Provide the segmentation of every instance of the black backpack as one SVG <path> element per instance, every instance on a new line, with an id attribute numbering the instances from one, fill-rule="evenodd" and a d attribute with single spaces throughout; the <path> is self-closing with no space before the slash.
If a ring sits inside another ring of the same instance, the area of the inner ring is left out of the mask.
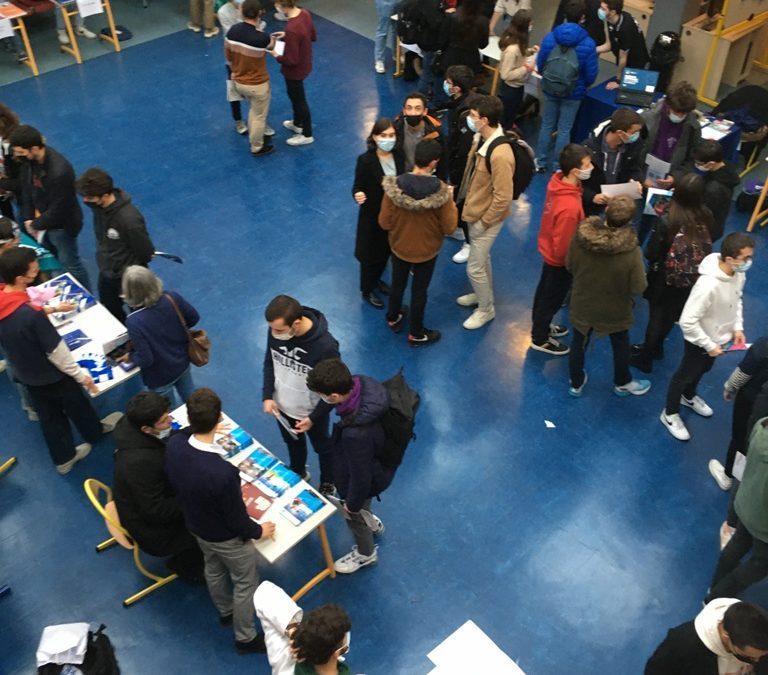
<path id="1" fill-rule="evenodd" d="M 112 644 L 108 636 L 103 632 L 106 626 L 102 623 L 96 632 L 89 631 L 88 638 L 88 646 L 83 664 L 73 664 L 85 675 L 120 675 L 120 671 Z M 59 675 L 63 669 L 65 665 L 53 664 L 47 664 L 38 668 L 38 675 Z"/>
<path id="2" fill-rule="evenodd" d="M 522 193 L 526 190 L 536 172 L 534 160 L 534 151 L 523 139 L 519 134 L 513 131 L 505 131 L 505 136 L 494 139 L 489 146 L 485 156 L 486 170 L 492 174 L 491 155 L 494 149 L 500 145 L 507 144 L 512 148 L 515 160 L 515 167 L 513 179 L 513 200 L 517 200 Z"/>
<path id="3" fill-rule="evenodd" d="M 416 438 L 414 431 L 415 418 L 420 402 L 420 395 L 407 384 L 401 368 L 396 375 L 382 383 L 389 395 L 389 407 L 380 420 L 385 434 L 385 443 L 377 458 L 383 467 L 390 469 L 397 469 L 402 461 L 406 450 L 411 440 Z"/>
<path id="4" fill-rule="evenodd" d="M 406 0 L 399 5 L 397 28 L 398 36 L 402 44 L 417 44 L 423 51 L 434 52 L 441 48 L 441 37 L 443 33 L 443 26 L 446 20 L 443 0 Z"/>
<path id="5" fill-rule="evenodd" d="M 416 43 L 423 30 L 425 19 L 419 5 L 419 0 L 407 0 L 402 3 L 398 9 L 397 33 L 401 43 L 409 45 Z"/>

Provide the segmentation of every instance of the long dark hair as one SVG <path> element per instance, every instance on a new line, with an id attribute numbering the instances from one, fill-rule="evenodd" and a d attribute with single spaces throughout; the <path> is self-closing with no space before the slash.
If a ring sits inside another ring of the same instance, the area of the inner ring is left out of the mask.
<path id="1" fill-rule="evenodd" d="M 508 26 L 499 41 L 499 47 L 502 51 L 510 45 L 514 44 L 518 45 L 522 55 L 525 57 L 529 42 L 529 28 L 532 18 L 530 10 L 521 9 L 516 12 L 512 18 Z"/>
<path id="2" fill-rule="evenodd" d="M 713 213 L 704 204 L 705 181 L 699 174 L 688 173 L 676 184 L 667 214 L 667 233 L 668 241 L 672 241 L 679 231 L 694 242 L 700 242 L 705 238 L 705 234 L 710 236 L 714 223 Z"/>
<path id="3" fill-rule="evenodd" d="M 373 126 L 371 131 L 366 140 L 367 146 L 369 150 L 375 150 L 377 146 L 373 138 L 374 135 L 378 135 L 387 129 L 394 126 L 393 120 L 387 117 L 383 117 L 377 119 Z"/>
<path id="4" fill-rule="evenodd" d="M 0 103 L 0 137 L 7 139 L 10 134 L 15 128 L 19 126 L 20 120 L 17 114 L 3 103 Z"/>

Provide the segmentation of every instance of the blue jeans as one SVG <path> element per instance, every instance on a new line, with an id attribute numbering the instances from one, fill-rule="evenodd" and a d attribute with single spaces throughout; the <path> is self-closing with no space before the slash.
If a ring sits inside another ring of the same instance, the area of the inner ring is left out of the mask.
<path id="1" fill-rule="evenodd" d="M 171 401 L 172 408 L 175 408 L 185 403 L 187 399 L 195 389 L 195 386 L 191 374 L 191 366 L 188 366 L 186 370 L 175 380 L 168 384 L 156 388 L 152 388 L 151 391 L 167 396 Z"/>
<path id="2" fill-rule="evenodd" d="M 423 51 L 422 56 L 422 72 L 418 83 L 417 90 L 429 98 L 432 97 L 434 85 L 435 77 L 432 71 L 432 65 L 435 53 L 431 52 Z"/>
<path id="3" fill-rule="evenodd" d="M 396 0 L 376 0 L 377 23 L 376 27 L 374 53 L 375 61 L 384 61 L 385 57 L 385 50 L 387 46 L 394 51 L 394 23 L 390 18 L 395 11 Z"/>
<path id="4" fill-rule="evenodd" d="M 541 125 L 537 147 L 536 156 L 539 165 L 548 170 L 551 170 L 552 154 L 552 148 L 554 144 L 554 163 L 558 162 L 560 154 L 564 147 L 570 143 L 570 136 L 582 99 L 574 100 L 557 98 L 544 94 L 545 99 Z M 552 135 L 557 130 L 557 137 L 553 140 Z"/>
<path id="5" fill-rule="evenodd" d="M 56 250 L 56 256 L 65 270 L 74 276 L 84 288 L 91 290 L 91 285 L 88 273 L 79 255 L 77 237 L 70 234 L 62 229 L 46 230 L 44 244 L 51 244 Z"/>

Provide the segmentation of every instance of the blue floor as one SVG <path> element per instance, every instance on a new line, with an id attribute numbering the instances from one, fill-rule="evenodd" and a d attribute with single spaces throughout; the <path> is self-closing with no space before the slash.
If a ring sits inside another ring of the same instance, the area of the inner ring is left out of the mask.
<path id="1" fill-rule="evenodd" d="M 699 391 L 716 409 L 713 420 L 687 417 L 694 438 L 685 445 L 672 440 L 657 421 L 669 377 L 679 358 L 681 338 L 675 330 L 647 397 L 620 399 L 612 394 L 608 343 L 600 339 L 588 355 L 589 383 L 580 401 L 567 396 L 567 361 L 528 352 L 529 312 L 540 264 L 535 242 L 546 179 L 536 176 L 525 203 L 519 203 L 493 250 L 498 317 L 484 330 L 468 332 L 460 326 L 467 314 L 453 299 L 468 290 L 464 267 L 449 261 L 459 244 L 447 239 L 431 288 L 426 325 L 443 330 L 443 342 L 418 352 L 388 331 L 382 313 L 360 303 L 353 249 L 356 208 L 350 193 L 355 158 L 378 111 L 395 114 L 409 85 L 372 72 L 370 41 L 317 17 L 316 70 L 306 84 L 317 133 L 314 146 L 289 148 L 280 124 L 289 108 L 279 73 L 274 67 L 271 123 L 278 131 L 276 154 L 257 160 L 249 156 L 247 139 L 235 135 L 226 102 L 220 40 L 204 42 L 187 31 L 2 88 L 2 98 L 81 170 L 96 164 L 108 170 L 143 210 L 157 247 L 184 256 L 184 266 L 158 260 L 152 269 L 197 306 L 214 345 L 211 364 L 195 372 L 196 382 L 219 391 L 229 414 L 277 453 L 285 453 L 276 426 L 260 413 L 261 367 L 265 342 L 264 306 L 276 293 L 288 293 L 323 311 L 351 369 L 385 379 L 401 366 L 423 396 L 415 444 L 377 511 L 387 525 L 378 566 L 319 584 L 302 602 L 307 608 L 331 601 L 345 605 L 353 619 L 352 672 L 417 675 L 432 669 L 425 654 L 468 619 L 473 620 L 530 675 L 638 673 L 667 628 L 694 617 L 718 555 L 717 535 L 727 500 L 708 475 L 707 459 L 723 456 L 729 436 L 730 406 L 720 395 L 722 383 L 740 357 L 722 357 Z M 270 672 L 265 657 L 236 655 L 230 629 L 220 628 L 204 587 L 175 582 L 127 610 L 120 603 L 141 584 L 125 550 L 93 551 L 107 534 L 80 487 L 87 476 L 111 482 L 112 444 L 108 438 L 66 478 L 55 474 L 36 425 L 26 421 L 7 378 L 1 377 L 0 396 L 5 431 L 0 456 L 18 455 L 20 464 L 0 480 L 0 583 L 10 583 L 13 594 L 0 600 L 0 675 L 29 674 L 44 625 L 83 620 L 107 625 L 125 674 Z M 322 565 L 319 543 L 311 538 L 274 566 L 263 566 L 261 575 L 293 591 Z M 746 335 L 753 340 L 765 330 L 767 278 L 762 231 L 745 296 Z M 98 401 L 102 413 L 121 408 L 139 386 L 136 381 Z M 353 543 L 343 523 L 337 518 L 329 526 L 334 554 L 343 554 Z M 93 275 L 94 242 L 89 226 L 80 238 Z M 768 585 L 762 583 L 744 596 L 768 606 Z M 640 301 L 634 338 L 641 337 L 646 308 Z M 746 218 L 736 215 L 729 228 L 743 229 Z"/>

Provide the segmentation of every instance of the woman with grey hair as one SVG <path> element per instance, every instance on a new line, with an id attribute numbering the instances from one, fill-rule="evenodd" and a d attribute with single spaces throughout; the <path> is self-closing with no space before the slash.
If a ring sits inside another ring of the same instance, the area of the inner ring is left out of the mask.
<path id="1" fill-rule="evenodd" d="M 190 371 L 190 360 L 188 354 L 188 334 L 176 310 L 182 315 L 187 327 L 192 328 L 199 320 L 199 315 L 195 308 L 175 291 L 163 291 L 163 283 L 153 272 L 143 266 L 131 265 L 125 271 L 122 278 L 122 293 L 124 301 L 135 311 L 127 316 L 126 325 L 133 348 L 131 360 L 141 368 L 142 378 L 147 388 L 176 400 L 177 404 L 183 403 L 195 388 Z"/>

